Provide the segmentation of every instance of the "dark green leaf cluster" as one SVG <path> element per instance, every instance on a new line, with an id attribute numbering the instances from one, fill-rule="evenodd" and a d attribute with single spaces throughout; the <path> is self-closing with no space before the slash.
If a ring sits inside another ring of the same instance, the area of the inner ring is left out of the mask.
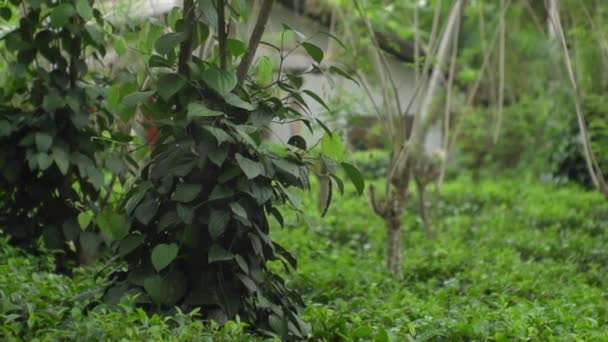
<path id="1" fill-rule="evenodd" d="M 96 137 L 112 123 L 102 111 L 103 88 L 89 71 L 85 59 L 92 54 L 100 56 L 105 53 L 100 26 L 103 22 L 100 12 L 92 9 L 88 0 L 77 1 L 11 1 L 15 6 L 19 5 L 23 12 L 16 28 L 2 37 L 2 43 L 7 50 L 5 54 L 11 74 L 0 90 L 0 205 L 0 228 L 11 235 L 15 244 L 30 245 L 42 234 L 48 249 L 64 249 L 71 253 L 66 242 L 72 241 L 78 249 L 85 246 L 96 249 L 101 242 L 100 236 L 81 231 L 89 226 L 90 218 L 85 226 L 80 228 L 76 218 L 81 208 L 89 207 L 95 210 L 105 179 L 96 154 L 106 148 Z M 11 7 L 7 5 L 4 12 L 11 11 Z M 91 255 L 96 251 L 86 250 Z"/>
<path id="2" fill-rule="evenodd" d="M 293 136 L 286 145 L 274 150 L 262 143 L 272 121 L 300 120 L 312 131 L 311 119 L 287 104 L 293 101 L 303 109 L 308 109 L 302 93 L 325 105 L 320 97 L 309 91 L 301 90 L 302 78 L 296 75 L 280 78 L 275 85 L 288 95 L 285 99 L 275 96 L 274 85 L 266 86 L 268 75 L 261 77 L 264 83 L 247 82 L 240 86 L 233 66 L 219 68 L 216 60 L 188 56 L 184 70 L 183 46 L 196 47 L 208 34 L 207 25 L 202 20 L 187 24 L 203 34 L 202 40 L 195 34 L 190 37 L 183 31 L 184 21 L 172 11 L 173 31 L 160 36 L 154 45 L 156 53 L 148 60 L 154 85 L 151 90 L 130 93 L 122 98 L 124 107 L 139 108 L 152 118 L 160 133 L 150 158 L 123 202 L 124 218 L 109 222 L 105 231 L 112 232 L 114 248 L 120 259 L 127 262 L 127 268 L 115 273 L 114 282 L 105 295 L 106 302 L 115 302 L 124 294 L 139 293 L 138 302 L 151 310 L 167 310 L 177 306 L 185 310 L 200 308 L 205 317 L 222 322 L 238 316 L 264 333 L 286 339 L 301 339 L 309 333 L 309 326 L 298 317 L 303 304 L 301 297 L 286 287 L 283 279 L 268 268 L 268 261 L 280 261 L 287 270 L 296 266 L 296 259 L 269 237 L 269 217 L 273 216 L 282 226 L 283 218 L 277 206 L 297 207 L 300 199 L 291 188 L 309 189 L 309 169 L 318 159 L 310 155 L 305 138 Z M 343 151 L 342 141 L 323 126 L 329 136 L 321 151 L 327 161 L 338 160 Z M 226 50 L 234 56 L 242 55 L 245 43 L 230 39 Z M 345 166 L 361 188 L 362 179 L 356 170 Z M 308 49 L 320 57 L 323 53 L 309 44 Z"/>

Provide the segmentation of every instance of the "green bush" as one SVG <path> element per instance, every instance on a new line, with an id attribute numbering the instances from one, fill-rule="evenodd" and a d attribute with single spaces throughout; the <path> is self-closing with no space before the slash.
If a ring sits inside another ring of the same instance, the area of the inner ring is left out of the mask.
<path id="1" fill-rule="evenodd" d="M 404 217 L 404 281 L 392 281 L 382 265 L 385 233 L 383 224 L 349 184 L 346 188 L 346 196 L 322 218 L 315 212 L 316 200 L 313 195 L 303 196 L 304 217 L 285 211 L 286 228 L 274 230 L 272 238 L 291 250 L 298 258 L 299 264 L 296 273 L 286 274 L 279 262 L 270 262 L 270 268 L 285 275 L 288 285 L 303 294 L 307 306 L 302 316 L 312 327 L 308 341 L 392 341 L 425 340 L 466 341 L 473 340 L 604 341 L 608 333 L 608 300 L 605 295 L 608 236 L 608 207 L 601 194 L 586 191 L 576 186 L 559 187 L 550 184 L 526 183 L 513 179 L 476 183 L 462 179 L 444 184 L 441 202 L 433 206 L 431 217 L 437 233 L 435 240 L 425 239 L 419 220 L 408 210 Z M 233 320 L 222 327 L 179 312 L 160 314 L 137 309 L 132 299 L 125 298 L 115 306 L 91 306 L 101 294 L 89 291 L 106 280 L 100 265 L 88 270 L 77 269 L 73 279 L 52 274 L 52 258 L 27 256 L 0 241 L 0 340 L 50 340 L 57 339 L 206 341 L 261 340 L 243 324 Z"/>
<path id="2" fill-rule="evenodd" d="M 388 150 L 368 150 L 366 151 L 356 151 L 349 154 L 348 158 L 359 170 L 365 178 L 374 179 L 386 177 L 386 174 L 390 156 Z"/>

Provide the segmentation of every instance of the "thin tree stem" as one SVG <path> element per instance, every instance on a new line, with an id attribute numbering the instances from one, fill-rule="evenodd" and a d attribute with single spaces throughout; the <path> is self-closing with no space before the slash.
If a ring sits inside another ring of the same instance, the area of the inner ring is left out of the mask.
<path id="1" fill-rule="evenodd" d="M 249 40 L 249 45 L 238 67 L 237 74 L 238 83 L 242 84 L 246 77 L 260 42 L 270 15 L 274 0 L 264 0 L 260 9 L 257 20 Z"/>

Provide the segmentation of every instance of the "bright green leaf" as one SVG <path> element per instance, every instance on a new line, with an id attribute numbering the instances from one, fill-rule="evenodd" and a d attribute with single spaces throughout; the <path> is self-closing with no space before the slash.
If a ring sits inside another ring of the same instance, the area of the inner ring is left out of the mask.
<path id="1" fill-rule="evenodd" d="M 93 217 L 93 213 L 90 211 L 85 211 L 87 212 L 82 212 L 77 216 L 77 220 L 80 227 L 84 230 L 88 227 Z"/>
<path id="2" fill-rule="evenodd" d="M 235 72 L 231 70 L 222 70 L 214 66 L 209 67 L 209 68 L 202 72 L 201 77 L 207 85 L 218 93 L 222 96 L 224 96 L 229 93 L 235 88 L 237 84 L 237 80 Z"/>
<path id="3" fill-rule="evenodd" d="M 344 147 L 342 139 L 340 135 L 336 134 L 329 135 L 325 134 L 321 141 L 321 152 L 328 157 L 334 160 L 339 160 L 343 157 L 344 151 Z"/>
<path id="4" fill-rule="evenodd" d="M 74 8 L 71 4 L 67 3 L 63 3 L 53 8 L 53 9 L 50 15 L 51 27 L 55 28 L 59 28 L 67 24 L 68 20 L 75 14 Z"/>
<path id="5" fill-rule="evenodd" d="M 119 213 L 111 211 L 105 211 L 98 214 L 96 218 L 96 222 L 100 229 L 105 235 L 113 240 L 121 240 L 126 237 L 129 232 L 130 226 L 125 216 Z"/>

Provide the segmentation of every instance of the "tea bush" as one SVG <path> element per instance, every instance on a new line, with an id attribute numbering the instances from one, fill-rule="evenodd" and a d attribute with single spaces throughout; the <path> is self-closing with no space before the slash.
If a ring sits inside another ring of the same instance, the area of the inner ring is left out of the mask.
<path id="1" fill-rule="evenodd" d="M 285 274 L 288 286 L 303 294 L 307 305 L 302 317 L 313 327 L 308 340 L 343 341 L 387 341 L 428 340 L 461 341 L 480 340 L 503 341 L 521 340 L 544 341 L 605 341 L 608 334 L 608 299 L 606 295 L 608 260 L 608 206 L 601 195 L 576 187 L 537 183 L 523 183 L 508 179 L 476 184 L 461 178 L 443 185 L 440 203 L 433 203 L 430 215 L 438 236 L 432 241 L 425 238 L 417 215 L 409 209 L 405 217 L 403 281 L 391 280 L 382 265 L 384 236 L 383 224 L 351 186 L 346 186 L 346 194 L 322 220 L 317 212 L 314 195 L 303 196 L 304 215 L 298 216 L 284 209 L 286 228 L 273 230 L 272 238 L 293 252 L 299 261 L 297 271 Z M 1 240 L 0 245 L 0 340 L 88 339 L 103 340 L 214 340 L 225 341 L 260 340 L 244 324 L 232 321 L 223 327 L 204 321 L 193 320 L 192 315 L 176 312 L 169 316 L 159 316 L 136 309 L 132 301 L 124 300 L 114 307 L 88 305 L 98 299 L 98 294 L 86 292 L 105 280 L 101 265 L 85 270 L 78 269 L 73 279 L 53 274 L 50 256 L 25 256 Z M 270 266 L 275 272 L 284 272 L 280 263 L 274 261 Z"/>

